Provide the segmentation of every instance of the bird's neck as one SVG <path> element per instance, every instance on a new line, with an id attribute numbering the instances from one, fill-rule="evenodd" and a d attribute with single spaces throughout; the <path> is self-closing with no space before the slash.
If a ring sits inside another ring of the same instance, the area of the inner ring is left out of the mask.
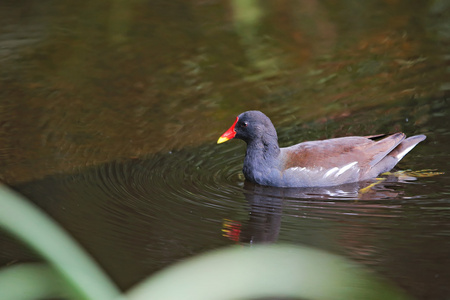
<path id="1" fill-rule="evenodd" d="M 252 141 L 247 144 L 247 149 L 246 156 L 244 162 L 244 166 L 243 171 L 246 178 L 252 182 L 256 182 L 260 184 L 264 184 L 265 177 L 269 176 L 268 172 L 269 173 L 278 168 L 279 163 L 278 158 L 280 151 L 277 140 L 276 139 L 271 141 L 264 140 Z"/>
<path id="2" fill-rule="evenodd" d="M 273 141 L 267 140 L 259 140 L 257 141 L 252 141 L 247 144 L 247 155 L 257 159 L 260 162 L 268 161 L 272 161 L 277 158 L 280 152 L 280 148 L 279 148 L 277 140 Z"/>

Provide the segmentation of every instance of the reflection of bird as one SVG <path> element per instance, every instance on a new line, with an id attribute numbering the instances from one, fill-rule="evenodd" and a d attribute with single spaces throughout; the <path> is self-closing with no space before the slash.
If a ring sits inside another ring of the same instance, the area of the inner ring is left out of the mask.
<path id="1" fill-rule="evenodd" d="M 426 135 L 418 135 L 407 138 L 404 133 L 397 133 L 390 135 L 378 135 L 362 137 L 358 136 L 344 137 L 318 141 L 310 141 L 284 148 L 279 148 L 276 130 L 268 117 L 259 111 L 248 111 L 239 115 L 233 125 L 219 138 L 218 143 L 222 143 L 233 138 L 243 139 L 247 144 L 246 156 L 244 161 L 243 172 L 247 180 L 266 186 L 295 187 L 333 186 L 370 179 L 393 168 L 414 146 L 425 139 Z"/>
<path id="2" fill-rule="evenodd" d="M 245 181 L 244 186 L 244 196 L 247 201 L 249 210 L 248 219 L 239 221 L 228 219 L 223 219 L 222 235 L 232 241 L 240 243 L 269 243 L 277 241 L 281 228 L 281 221 L 283 215 L 314 219 L 323 219 L 326 215 L 327 219 L 339 219 L 350 212 L 354 215 L 358 214 L 367 215 L 382 215 L 386 204 L 354 200 L 377 200 L 397 197 L 402 193 L 386 187 L 385 184 L 394 185 L 398 178 L 394 176 L 387 176 L 373 184 L 367 181 L 354 183 L 331 187 L 317 187 L 285 188 L 264 186 Z M 363 193 L 360 191 L 365 187 Z M 390 204 L 390 209 L 394 206 Z M 390 212 L 391 217 L 394 212 Z"/>

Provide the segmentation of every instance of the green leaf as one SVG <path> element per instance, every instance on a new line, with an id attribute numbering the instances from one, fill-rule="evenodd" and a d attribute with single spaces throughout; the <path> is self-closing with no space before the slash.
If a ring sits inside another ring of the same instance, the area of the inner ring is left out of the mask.
<path id="1" fill-rule="evenodd" d="M 4 185 L 0 185 L 0 227 L 11 233 L 16 238 L 20 239 L 44 258 L 54 267 L 73 288 L 81 299 L 104 300 L 119 299 L 121 293 L 109 278 L 99 267 L 95 262 L 59 225 L 19 194 L 11 190 Z"/>
<path id="2" fill-rule="evenodd" d="M 319 250 L 306 247 L 282 245 L 259 245 L 251 247 L 245 247 L 239 246 L 215 251 L 189 259 L 161 271 L 137 286 L 128 293 L 129 299 L 136 300 L 150 299 L 155 300 L 212 300 L 250 299 L 268 297 L 289 297 L 307 299 L 340 299 L 344 300 L 353 299 L 377 300 L 382 299 L 409 299 L 403 292 L 388 284 L 359 266 L 341 257 Z"/>

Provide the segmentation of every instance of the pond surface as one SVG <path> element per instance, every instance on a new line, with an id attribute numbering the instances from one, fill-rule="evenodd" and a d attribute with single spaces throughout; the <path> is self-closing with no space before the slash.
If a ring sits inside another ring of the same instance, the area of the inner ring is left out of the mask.
<path id="1" fill-rule="evenodd" d="M 450 84 L 450 6 L 447 1 L 277 1 L 273 3 L 253 1 L 135 1 L 6 1 L 0 7 L 0 178 L 42 208 L 60 223 L 95 257 L 122 289 L 126 290 L 147 276 L 181 259 L 213 249 L 237 243 L 285 242 L 312 246 L 345 256 L 366 266 L 399 286 L 418 299 L 450 299 L 450 147 L 449 138 Z M 304 141 L 351 135 L 364 135 L 400 131 L 410 134 L 426 134 L 427 138 L 399 163 L 396 170 L 413 172 L 394 175 L 368 189 L 360 190 L 375 182 L 367 182 L 327 189 L 280 189 L 257 186 L 244 181 L 241 171 L 245 146 L 240 140 L 216 145 L 217 138 L 230 126 L 238 114 L 249 109 L 260 109 L 271 118 L 278 131 L 280 144 L 284 146 Z M 0 266 L 39 259 L 26 248 L 3 233 L 0 237 Z"/>

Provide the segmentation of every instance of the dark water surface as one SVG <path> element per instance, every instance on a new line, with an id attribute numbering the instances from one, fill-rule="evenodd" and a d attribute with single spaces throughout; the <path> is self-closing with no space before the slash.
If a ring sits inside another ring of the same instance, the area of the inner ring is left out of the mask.
<path id="1" fill-rule="evenodd" d="M 46 211 L 66 228 L 100 263 L 124 290 L 156 271 L 184 258 L 233 243 L 284 242 L 313 246 L 343 255 L 368 266 L 419 299 L 450 299 L 450 147 L 449 138 L 450 84 L 450 6 L 447 1 L 236 1 L 8 1 L 0 3 L 0 178 Z M 429 172 L 391 176 L 367 190 L 360 190 L 376 181 L 325 189 L 280 189 L 257 186 L 244 182 L 241 171 L 245 145 L 237 140 L 216 146 L 216 140 L 232 123 L 237 114 L 248 109 L 261 109 L 271 118 L 277 128 L 281 145 L 347 135 L 365 135 L 403 130 L 406 134 L 425 134 L 429 137 L 400 162 L 397 169 L 417 171 L 431 169 L 445 174 L 424 178 Z M 23 246 L 1 233 L 0 266 L 38 259 Z"/>

